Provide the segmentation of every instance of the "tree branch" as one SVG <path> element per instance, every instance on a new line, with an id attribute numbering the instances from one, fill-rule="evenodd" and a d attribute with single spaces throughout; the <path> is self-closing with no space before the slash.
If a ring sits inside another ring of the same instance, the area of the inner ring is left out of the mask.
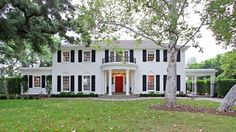
<path id="1" fill-rule="evenodd" d="M 186 39 L 188 40 L 178 49 L 180 49 L 187 45 L 190 40 L 192 40 L 193 37 L 199 32 L 201 28 L 204 24 L 206 20 L 205 18 L 197 29 L 189 38 L 190 39 Z"/>
<path id="2" fill-rule="evenodd" d="M 182 6 L 181 5 L 181 9 L 179 13 L 178 14 L 177 20 L 178 20 L 180 16 L 183 12 L 184 10 L 184 8 L 187 2 L 187 0 L 185 0 Z"/>
<path id="3" fill-rule="evenodd" d="M 99 23 L 102 23 L 112 25 L 120 26 L 121 27 L 125 28 L 138 35 L 142 36 L 142 37 L 152 41 L 153 42 L 158 45 L 164 48 L 167 48 L 165 46 L 158 43 L 157 41 L 150 37 L 145 35 L 146 34 L 143 34 L 125 25 L 120 23 L 118 23 L 114 21 L 104 21 Z"/>

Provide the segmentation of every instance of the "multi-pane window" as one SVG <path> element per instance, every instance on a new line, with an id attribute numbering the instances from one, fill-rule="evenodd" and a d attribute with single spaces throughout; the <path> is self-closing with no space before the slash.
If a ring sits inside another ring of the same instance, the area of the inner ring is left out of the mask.
<path id="1" fill-rule="evenodd" d="M 84 76 L 83 81 L 83 85 L 84 91 L 90 91 L 91 87 L 90 89 L 91 83 L 90 76 Z"/>
<path id="2" fill-rule="evenodd" d="M 115 54 L 114 56 L 114 51 L 110 51 L 110 62 L 114 62 L 114 58 Z"/>
<path id="3" fill-rule="evenodd" d="M 129 56 L 128 51 L 124 51 L 124 61 L 127 62 L 128 62 Z"/>
<path id="4" fill-rule="evenodd" d="M 69 62 L 70 60 L 70 52 L 63 52 L 63 62 Z"/>
<path id="5" fill-rule="evenodd" d="M 63 76 L 63 91 L 69 91 L 70 89 L 69 84 L 70 80 L 69 82 L 69 76 Z"/>
<path id="6" fill-rule="evenodd" d="M 85 51 L 84 54 L 84 62 L 90 62 L 91 60 L 91 52 L 89 51 Z"/>
<path id="7" fill-rule="evenodd" d="M 148 51 L 147 57 L 149 58 L 147 58 L 148 60 L 149 61 L 154 61 L 155 57 L 155 52 L 153 51 Z"/>
<path id="8" fill-rule="evenodd" d="M 147 86 L 148 84 L 148 90 L 154 90 L 154 75 L 148 75 L 147 82 L 148 82 Z"/>
<path id="9" fill-rule="evenodd" d="M 34 87 L 41 87 L 41 77 L 39 76 L 34 76 Z"/>

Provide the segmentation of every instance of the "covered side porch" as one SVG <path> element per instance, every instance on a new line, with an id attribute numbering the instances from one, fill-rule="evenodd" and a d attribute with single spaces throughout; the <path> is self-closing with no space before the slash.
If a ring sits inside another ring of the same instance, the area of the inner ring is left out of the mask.
<path id="1" fill-rule="evenodd" d="M 198 77 L 202 77 L 209 76 L 210 78 L 210 97 L 214 97 L 215 87 L 215 73 L 218 71 L 214 69 L 185 69 L 186 76 L 187 78 L 191 78 L 192 80 L 192 95 L 197 95 L 197 79 Z"/>

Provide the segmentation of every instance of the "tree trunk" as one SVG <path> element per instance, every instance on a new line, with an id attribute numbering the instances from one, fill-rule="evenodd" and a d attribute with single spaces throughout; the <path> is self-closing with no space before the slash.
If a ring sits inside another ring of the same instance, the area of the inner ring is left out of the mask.
<path id="1" fill-rule="evenodd" d="M 229 111 L 233 111 L 233 107 L 236 100 L 236 83 L 230 90 L 224 98 L 217 110 L 220 111 L 225 111 L 225 112 Z"/>
<path id="2" fill-rule="evenodd" d="M 169 11 L 170 21 L 169 34 L 168 38 L 169 40 L 168 49 L 167 47 L 169 57 L 168 58 L 167 76 L 166 88 L 165 95 L 165 106 L 168 107 L 176 107 L 176 92 L 177 88 L 176 75 L 176 68 L 177 52 L 178 50 L 176 46 L 177 40 L 177 19 L 176 0 L 169 0 Z"/>
<path id="3" fill-rule="evenodd" d="M 165 94 L 165 106 L 168 107 L 175 107 L 176 105 L 176 92 L 177 88 L 176 73 L 176 66 L 177 50 L 176 48 L 173 44 L 172 47 L 168 49 L 169 56 L 168 60 L 167 75 L 166 89 Z"/>

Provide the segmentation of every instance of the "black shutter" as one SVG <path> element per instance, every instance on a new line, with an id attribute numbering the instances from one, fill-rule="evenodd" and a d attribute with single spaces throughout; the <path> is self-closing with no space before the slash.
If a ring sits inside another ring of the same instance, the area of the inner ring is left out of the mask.
<path id="1" fill-rule="evenodd" d="M 177 75 L 177 91 L 180 91 L 181 83 L 181 76 L 179 75 Z"/>
<path id="2" fill-rule="evenodd" d="M 134 54 L 133 50 L 130 50 L 130 62 L 134 62 Z"/>
<path id="3" fill-rule="evenodd" d="M 163 91 L 167 90 L 166 89 L 166 87 L 167 75 L 164 75 L 163 78 Z"/>
<path id="4" fill-rule="evenodd" d="M 96 51 L 94 50 L 92 50 L 92 62 L 96 62 Z"/>
<path id="5" fill-rule="evenodd" d="M 71 62 L 74 62 L 74 57 L 75 59 L 74 55 L 75 57 L 75 51 L 73 50 L 71 50 Z"/>
<path id="6" fill-rule="evenodd" d="M 146 91 L 146 75 L 143 75 L 143 91 Z"/>
<path id="7" fill-rule="evenodd" d="M 143 50 L 143 62 L 146 62 L 146 50 Z"/>
<path id="8" fill-rule="evenodd" d="M 105 50 L 105 63 L 108 62 L 109 62 L 109 50 Z"/>
<path id="9" fill-rule="evenodd" d="M 82 50 L 78 50 L 78 62 L 82 62 Z"/>
<path id="10" fill-rule="evenodd" d="M 180 49 L 177 54 L 177 62 L 180 62 L 181 58 L 181 54 Z"/>
<path id="11" fill-rule="evenodd" d="M 29 88 L 32 88 L 33 84 L 33 76 L 31 75 L 29 75 Z"/>
<path id="12" fill-rule="evenodd" d="M 156 75 L 156 91 L 160 91 L 160 75 Z"/>
<path id="13" fill-rule="evenodd" d="M 61 76 L 57 76 L 57 91 L 60 92 L 61 90 Z"/>
<path id="14" fill-rule="evenodd" d="M 71 90 L 73 93 L 74 89 L 74 76 L 72 75 L 70 79 L 72 80 L 70 80 L 71 84 Z"/>
<path id="15" fill-rule="evenodd" d="M 167 62 L 167 50 L 163 50 L 163 61 L 166 62 Z"/>
<path id="16" fill-rule="evenodd" d="M 42 80 L 41 84 L 42 86 L 40 87 L 45 88 L 45 75 L 42 75 Z"/>
<path id="17" fill-rule="evenodd" d="M 78 91 L 82 91 L 82 76 L 80 74 L 78 77 Z"/>
<path id="18" fill-rule="evenodd" d="M 156 62 L 159 62 L 160 60 L 160 50 L 156 50 Z"/>
<path id="19" fill-rule="evenodd" d="M 95 75 L 92 75 L 92 86 L 91 84 L 92 88 L 92 91 L 95 91 L 95 81 L 96 83 L 95 79 Z"/>
<path id="20" fill-rule="evenodd" d="M 59 49 L 57 52 L 57 62 L 61 62 L 61 51 Z"/>

